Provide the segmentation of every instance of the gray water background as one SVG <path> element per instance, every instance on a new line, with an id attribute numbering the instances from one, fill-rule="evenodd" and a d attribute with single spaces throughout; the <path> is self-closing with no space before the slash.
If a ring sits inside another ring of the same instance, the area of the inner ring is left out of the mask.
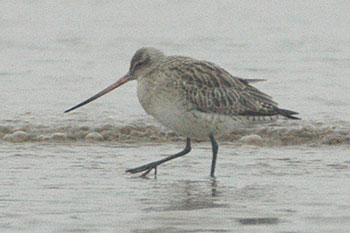
<path id="1" fill-rule="evenodd" d="M 346 1 L 75 1 L 1 1 L 0 13 L 0 232 L 348 232 L 350 228 L 350 93 L 350 34 L 348 30 L 350 3 Z M 272 96 L 282 107 L 298 111 L 303 121 L 284 121 L 243 132 L 236 132 L 220 140 L 216 179 L 209 178 L 211 151 L 210 142 L 194 142 L 192 152 L 187 156 L 159 167 L 157 180 L 151 174 L 147 180 L 125 173 L 126 169 L 162 158 L 183 148 L 185 139 L 161 126 L 143 111 L 137 99 L 135 82 L 129 83 L 95 102 L 69 114 L 62 114 L 65 110 L 114 82 L 128 71 L 130 59 L 135 51 L 144 46 L 158 47 L 167 55 L 184 55 L 214 62 L 238 77 L 267 79 L 255 86 Z"/>

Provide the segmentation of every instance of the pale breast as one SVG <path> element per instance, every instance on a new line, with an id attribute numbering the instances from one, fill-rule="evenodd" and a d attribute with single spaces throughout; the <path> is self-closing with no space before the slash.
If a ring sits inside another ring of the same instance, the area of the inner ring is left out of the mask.
<path id="1" fill-rule="evenodd" d="M 139 78 L 138 83 L 138 97 L 141 104 L 147 113 L 151 115 L 163 125 L 184 136 L 199 138 L 208 138 L 210 134 L 221 136 L 232 132 L 239 128 L 256 124 L 267 123 L 276 120 L 276 117 L 240 116 L 228 115 L 217 113 L 208 113 L 200 110 L 186 98 L 182 89 L 177 85 L 168 80 L 157 80 L 145 78 Z"/>
<path id="2" fill-rule="evenodd" d="M 138 79 L 138 84 L 137 88 L 138 98 L 142 106 L 147 113 L 155 117 L 159 121 L 167 127 L 169 123 L 174 121 L 174 118 L 179 118 L 183 117 L 185 110 L 183 99 L 180 92 L 175 87 L 170 85 L 166 82 L 158 79 L 158 80 L 144 78 Z"/>
<path id="3" fill-rule="evenodd" d="M 145 111 L 152 116 L 163 125 L 184 136 L 199 137 L 203 134 L 206 138 L 208 134 L 207 130 L 210 123 L 208 122 L 204 123 L 204 121 L 196 116 L 191 109 L 191 106 L 184 97 L 183 93 L 178 89 L 176 85 L 160 81 L 161 82 L 154 82 L 147 79 L 138 79 L 138 97 L 141 104 Z"/>

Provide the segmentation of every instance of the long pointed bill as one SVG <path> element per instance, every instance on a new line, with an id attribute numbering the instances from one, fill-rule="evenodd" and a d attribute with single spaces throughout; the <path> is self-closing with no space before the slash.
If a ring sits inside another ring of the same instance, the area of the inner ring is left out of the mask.
<path id="1" fill-rule="evenodd" d="M 111 91 L 125 83 L 129 81 L 129 73 L 128 73 L 116 82 L 98 93 L 95 95 L 77 105 L 65 111 L 64 113 L 67 113 L 71 111 L 87 104 Z"/>

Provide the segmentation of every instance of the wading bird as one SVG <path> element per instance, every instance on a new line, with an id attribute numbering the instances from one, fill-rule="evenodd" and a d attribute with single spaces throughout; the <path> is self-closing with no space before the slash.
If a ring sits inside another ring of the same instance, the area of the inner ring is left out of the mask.
<path id="1" fill-rule="evenodd" d="M 145 111 L 165 126 L 186 137 L 186 147 L 180 152 L 160 160 L 125 171 L 132 173 L 144 172 L 143 176 L 147 175 L 152 169 L 156 169 L 161 164 L 189 153 L 191 149 L 191 138 L 210 139 L 212 147 L 212 159 L 210 175 L 214 177 L 218 148 L 215 137 L 228 134 L 239 128 L 258 123 L 267 123 L 275 120 L 279 117 L 291 119 L 300 119 L 294 116 L 297 112 L 279 108 L 269 95 L 263 93 L 249 84 L 262 80 L 250 79 L 244 79 L 233 76 L 217 65 L 210 62 L 198 60 L 189 57 L 177 56 L 167 56 L 157 49 L 153 48 L 140 48 L 134 55 L 131 61 L 129 72 L 115 83 L 83 102 L 65 111 L 69 112 L 96 99 L 129 81 L 137 80 L 137 94 L 140 102 Z"/>

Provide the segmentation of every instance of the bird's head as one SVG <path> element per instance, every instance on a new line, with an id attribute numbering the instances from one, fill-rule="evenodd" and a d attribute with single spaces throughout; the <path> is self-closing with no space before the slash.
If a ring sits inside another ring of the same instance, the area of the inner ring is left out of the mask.
<path id="1" fill-rule="evenodd" d="M 126 74 L 116 82 L 88 99 L 73 107 L 65 111 L 65 113 L 69 112 L 86 104 L 104 95 L 127 82 L 132 80 L 136 80 L 141 77 L 155 67 L 161 61 L 166 58 L 162 52 L 157 49 L 153 48 L 145 47 L 137 50 L 132 59 L 130 65 L 129 72 Z"/>
<path id="2" fill-rule="evenodd" d="M 130 76 L 129 79 L 132 80 L 137 79 L 146 73 L 151 69 L 153 69 L 156 65 L 157 64 L 166 58 L 164 54 L 159 50 L 154 48 L 147 47 L 137 50 L 133 57 L 131 61 L 129 70 L 128 75 Z"/>

